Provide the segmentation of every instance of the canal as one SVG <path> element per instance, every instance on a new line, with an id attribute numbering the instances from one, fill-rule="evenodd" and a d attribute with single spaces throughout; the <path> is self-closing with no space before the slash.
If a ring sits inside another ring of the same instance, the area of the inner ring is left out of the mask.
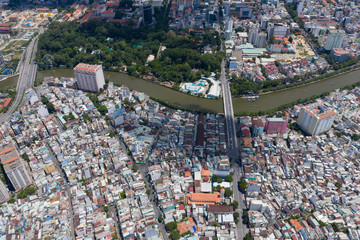
<path id="1" fill-rule="evenodd" d="M 249 102 L 243 99 L 237 98 L 233 98 L 234 113 L 245 112 L 253 112 L 270 110 L 284 104 L 290 103 L 297 100 L 307 98 L 342 87 L 353 84 L 360 81 L 360 70 L 351 72 L 308 85 L 292 89 L 285 90 L 260 96 L 259 100 L 255 102 Z M 126 85 L 131 89 L 146 93 L 148 95 L 175 105 L 189 109 L 222 113 L 223 111 L 222 99 L 214 100 L 194 97 L 150 82 L 121 73 L 109 72 L 104 72 L 105 78 L 117 84 L 122 84 Z M 36 78 L 39 80 L 49 76 L 62 77 L 75 77 L 72 69 L 57 69 L 55 70 L 49 70 L 38 72 Z M 0 82 L 0 89 L 5 89 L 15 86 L 18 77 L 14 77 Z"/>
<path id="2" fill-rule="evenodd" d="M 0 81 L 0 89 L 4 90 L 9 89 L 15 87 L 16 87 L 17 82 L 18 78 L 18 76 L 13 76 L 15 77 L 10 77 L 4 80 Z"/>

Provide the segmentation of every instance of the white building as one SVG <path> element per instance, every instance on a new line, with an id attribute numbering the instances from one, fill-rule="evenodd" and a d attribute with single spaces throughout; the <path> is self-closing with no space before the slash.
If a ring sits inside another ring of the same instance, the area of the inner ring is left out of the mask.
<path id="1" fill-rule="evenodd" d="M 97 92 L 102 88 L 104 87 L 105 83 L 104 75 L 103 73 L 102 66 L 100 65 L 92 65 L 83 63 L 79 63 L 74 69 L 75 75 L 77 82 L 78 88 L 81 90 L 93 92 Z"/>
<path id="2" fill-rule="evenodd" d="M 263 32 L 259 33 L 256 30 L 255 32 L 251 32 L 251 38 L 249 38 L 249 42 L 259 48 L 264 48 L 265 46 L 266 41 L 267 37 L 267 34 Z"/>
<path id="3" fill-rule="evenodd" d="M 38 110 L 38 115 L 45 118 L 49 116 L 49 113 L 46 107 L 45 106 L 41 106 Z"/>
<path id="4" fill-rule="evenodd" d="M 227 18 L 230 16 L 230 11 L 231 3 L 228 1 L 227 0 L 224 4 L 224 17 Z"/>
<path id="5" fill-rule="evenodd" d="M 344 30 L 330 30 L 328 34 L 328 35 L 324 48 L 329 51 L 330 50 L 334 48 L 339 48 L 342 46 L 342 42 L 344 38 L 345 33 Z"/>
<path id="6" fill-rule="evenodd" d="M 332 109 L 326 108 L 328 107 L 323 106 L 321 102 L 316 102 L 302 107 L 298 116 L 297 123 L 304 131 L 311 135 L 316 135 L 326 131 L 330 129 L 332 125 L 335 118 L 336 112 Z"/>
<path id="7" fill-rule="evenodd" d="M 264 48 L 265 46 L 266 41 L 267 37 L 267 34 L 263 32 L 262 34 L 261 32 L 258 36 L 258 41 L 256 43 L 256 47 L 260 48 Z"/>
<path id="8" fill-rule="evenodd" d="M 297 11 L 298 15 L 302 14 L 302 12 L 304 8 L 304 2 L 303 1 L 299 3 L 297 7 Z"/>

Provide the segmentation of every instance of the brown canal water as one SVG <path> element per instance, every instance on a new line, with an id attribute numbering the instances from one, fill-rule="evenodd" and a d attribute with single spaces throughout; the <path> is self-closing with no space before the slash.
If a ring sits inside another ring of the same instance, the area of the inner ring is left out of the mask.
<path id="1" fill-rule="evenodd" d="M 2 81 L 0 81 L 0 89 L 4 90 L 9 89 L 13 87 L 16 87 L 18 79 L 18 76 L 13 76 L 15 77 L 11 77 L 6 79 Z"/>
<path id="2" fill-rule="evenodd" d="M 308 85 L 291 89 L 281 91 L 260 96 L 258 100 L 254 102 L 249 102 L 246 100 L 238 98 L 233 98 L 234 113 L 246 112 L 266 111 L 297 100 L 306 98 L 353 84 L 360 81 L 360 70 L 357 71 L 351 72 Z M 148 81 L 127 75 L 127 74 L 112 72 L 104 72 L 105 78 L 115 83 L 127 85 L 130 89 L 140 91 L 148 95 L 175 105 L 189 109 L 222 113 L 223 111 L 222 99 L 214 100 L 194 97 Z M 45 77 L 53 76 L 58 77 L 74 77 L 73 70 L 69 69 L 45 70 L 37 73 L 37 79 L 42 79 Z M 17 77 L 13 78 L 10 78 L 0 83 L 0 89 L 10 88 L 15 85 L 17 81 Z"/>

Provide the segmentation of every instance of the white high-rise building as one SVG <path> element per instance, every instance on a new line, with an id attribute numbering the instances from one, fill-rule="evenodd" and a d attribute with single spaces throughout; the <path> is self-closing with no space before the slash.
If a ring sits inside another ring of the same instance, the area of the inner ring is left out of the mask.
<path id="1" fill-rule="evenodd" d="M 77 81 L 78 88 L 81 90 L 93 92 L 97 92 L 102 88 L 104 87 L 105 83 L 104 75 L 103 73 L 102 66 L 100 65 L 92 65 L 83 63 L 79 63 L 74 69 L 75 75 L 75 77 Z"/>
<path id="2" fill-rule="evenodd" d="M 326 107 L 320 102 L 316 102 L 302 107 L 300 111 L 298 116 L 297 123 L 304 131 L 311 135 L 316 135 L 326 131 L 330 129 L 333 123 L 336 114 L 335 110 Z"/>
<path id="3" fill-rule="evenodd" d="M 341 48 L 345 33 L 344 30 L 330 30 L 328 34 L 328 35 L 324 48 L 329 51 L 333 49 L 334 48 Z"/>
<path id="4" fill-rule="evenodd" d="M 251 30 L 249 34 L 248 42 L 254 45 L 259 48 L 264 48 L 266 43 L 267 35 L 265 32 L 258 33 L 258 31 L 256 30 Z"/>
<path id="5" fill-rule="evenodd" d="M 225 25 L 225 30 L 228 31 L 232 32 L 233 28 L 233 19 L 232 21 L 231 19 L 227 21 Z"/>
<path id="6" fill-rule="evenodd" d="M 267 34 L 264 32 L 258 34 L 258 38 L 256 44 L 255 43 L 256 47 L 260 48 L 264 48 L 265 46 L 266 41 L 267 37 Z"/>
<path id="7" fill-rule="evenodd" d="M 297 7 L 297 11 L 298 15 L 302 14 L 302 12 L 304 8 L 304 2 L 303 1 L 299 3 Z"/>
<path id="8" fill-rule="evenodd" d="M 231 3 L 228 1 L 227 0 L 224 4 L 224 17 L 228 18 L 229 16 L 230 18 L 230 9 Z"/>
<path id="9" fill-rule="evenodd" d="M 232 33 L 233 27 L 233 22 L 231 19 L 227 21 L 225 25 L 225 39 L 228 40 L 226 41 L 231 40 Z"/>
<path id="10" fill-rule="evenodd" d="M 261 18 L 261 25 L 260 26 L 261 30 L 263 30 L 267 29 L 268 23 L 270 20 L 268 17 L 264 16 Z"/>
<path id="11" fill-rule="evenodd" d="M 251 30 L 249 33 L 248 38 L 248 42 L 252 44 L 253 44 L 257 41 L 258 35 L 258 31 L 256 30 Z"/>

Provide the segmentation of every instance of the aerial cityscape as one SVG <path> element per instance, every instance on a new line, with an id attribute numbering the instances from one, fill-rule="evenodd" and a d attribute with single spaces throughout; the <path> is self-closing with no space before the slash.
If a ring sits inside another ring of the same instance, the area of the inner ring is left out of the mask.
<path id="1" fill-rule="evenodd" d="M 310 239 L 353 240 L 360 238 L 360 1 L 353 0 L 1 0 L 0 8 L 0 240 L 56 240 L 108 240 L 113 239 L 136 240 L 306 240 Z"/>

